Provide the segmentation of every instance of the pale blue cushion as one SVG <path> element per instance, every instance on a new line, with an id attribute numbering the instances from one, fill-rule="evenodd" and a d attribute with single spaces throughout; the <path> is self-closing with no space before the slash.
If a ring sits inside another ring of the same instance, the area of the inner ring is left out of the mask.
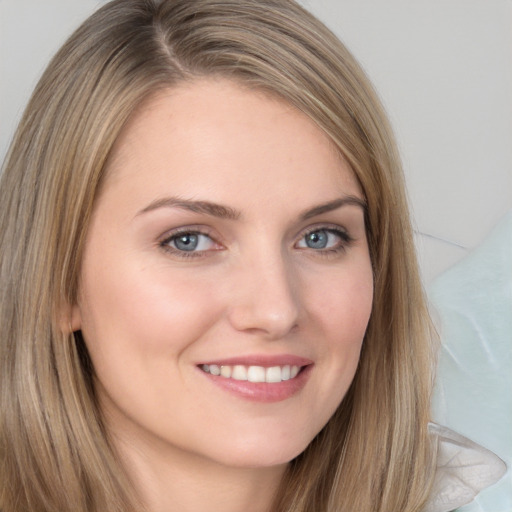
<path id="1" fill-rule="evenodd" d="M 473 503 L 460 508 L 460 512 L 512 512 L 512 372 L 512 211 L 507 214 L 479 248 L 435 280 L 429 291 L 429 297 L 440 319 L 440 332 L 442 344 L 436 389 L 433 405 L 433 417 L 436 422 L 446 425 L 491 450 L 501 457 L 508 465 L 508 472 L 497 484 L 482 492 Z"/>

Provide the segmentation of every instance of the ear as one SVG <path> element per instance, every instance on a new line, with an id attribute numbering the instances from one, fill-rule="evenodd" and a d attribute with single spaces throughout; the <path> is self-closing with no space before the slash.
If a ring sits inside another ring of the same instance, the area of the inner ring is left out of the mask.
<path id="1" fill-rule="evenodd" d="M 62 332 L 66 334 L 70 334 L 81 329 L 82 321 L 80 308 L 78 304 L 72 305 L 66 304 L 60 308 L 59 323 Z"/>
<path id="2" fill-rule="evenodd" d="M 82 325 L 81 313 L 79 305 L 75 304 L 77 305 L 72 306 L 71 309 L 70 322 L 70 326 L 73 332 L 80 330 Z"/>

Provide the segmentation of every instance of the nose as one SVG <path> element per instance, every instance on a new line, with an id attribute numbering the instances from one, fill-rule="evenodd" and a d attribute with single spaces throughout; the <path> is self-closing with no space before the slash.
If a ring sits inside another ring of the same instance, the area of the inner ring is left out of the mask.
<path id="1" fill-rule="evenodd" d="M 250 262 L 233 271 L 230 304 L 228 316 L 231 324 L 236 330 L 259 335 L 266 339 L 271 340 L 281 339 L 298 327 L 299 315 L 301 309 L 299 295 L 299 283 L 290 266 L 281 257 L 254 259 Z"/>

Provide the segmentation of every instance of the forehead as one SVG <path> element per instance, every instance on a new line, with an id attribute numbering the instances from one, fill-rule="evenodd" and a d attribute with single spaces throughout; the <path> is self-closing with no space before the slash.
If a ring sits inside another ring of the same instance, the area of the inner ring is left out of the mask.
<path id="1" fill-rule="evenodd" d="M 118 181 L 133 178 L 151 180 L 162 183 L 168 181 L 173 188 L 186 184 L 201 190 L 224 184 L 227 192 L 230 185 L 261 186 L 274 189 L 279 188 L 284 193 L 297 186 L 313 188 L 312 184 L 322 178 L 323 182 L 334 189 L 349 187 L 351 193 L 362 194 L 355 176 L 330 139 L 310 118 L 288 103 L 276 96 L 223 79 L 203 79 L 184 83 L 176 87 L 161 91 L 143 102 L 129 120 L 115 143 L 107 169 L 107 181 L 111 186 Z"/>

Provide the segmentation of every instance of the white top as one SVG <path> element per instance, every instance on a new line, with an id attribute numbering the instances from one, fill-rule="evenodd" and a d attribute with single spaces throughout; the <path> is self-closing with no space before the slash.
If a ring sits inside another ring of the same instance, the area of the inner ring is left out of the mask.
<path id="1" fill-rule="evenodd" d="M 429 428 L 430 433 L 438 438 L 438 454 L 437 471 L 430 499 L 422 512 L 449 512 L 472 501 L 481 490 L 497 482 L 506 473 L 506 464 L 493 453 L 459 434 L 445 427 L 430 423 Z"/>

